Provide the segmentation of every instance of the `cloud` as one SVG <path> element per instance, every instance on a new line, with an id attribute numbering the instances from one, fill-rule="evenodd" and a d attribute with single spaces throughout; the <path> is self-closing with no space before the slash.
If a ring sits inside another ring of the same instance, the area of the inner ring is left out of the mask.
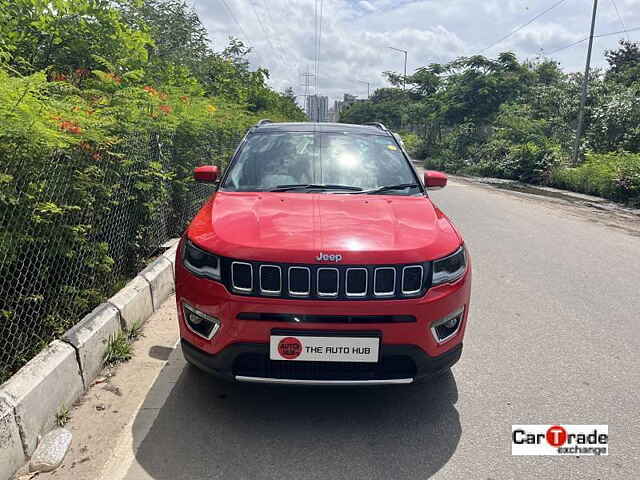
<path id="1" fill-rule="evenodd" d="M 553 4 L 555 0 L 420 0 L 322 0 L 323 16 L 318 77 L 318 92 L 336 99 L 347 93 L 365 96 L 367 87 L 358 81 L 371 82 L 372 89 L 386 85 L 382 72 L 387 70 L 402 71 L 403 55 L 388 48 L 392 46 L 408 50 L 408 73 L 429 63 L 445 62 L 462 55 L 470 56 L 477 53 L 520 26 Z M 315 74 L 315 0 L 193 0 L 196 9 L 209 32 L 217 49 L 223 48 L 230 35 L 238 37 L 254 48 L 249 60 L 255 66 L 264 66 L 270 70 L 272 86 L 280 90 L 292 85 L 299 96 L 305 93 L 303 72 Z M 567 1 L 483 54 L 491 56 L 507 50 L 514 51 L 521 58 L 534 58 L 543 49 L 548 52 L 584 38 L 588 33 L 591 12 L 587 4 L 578 9 L 572 1 Z M 611 2 L 601 2 L 597 26 L 597 32 L 609 32 L 623 29 Z M 583 69 L 585 44 L 561 51 L 555 56 L 568 71 Z M 615 0 L 628 28 L 640 26 L 640 0 Z M 604 64 L 603 49 L 615 47 L 617 36 L 596 39 L 593 64 L 598 67 Z M 639 31 L 630 33 L 631 39 L 640 40 Z M 311 92 L 315 91 L 315 78 L 312 78 Z"/>
<path id="2" fill-rule="evenodd" d="M 375 8 L 369 1 L 363 0 L 357 3 L 363 10 L 368 10 L 366 11 L 372 12 L 376 10 L 376 6 Z"/>

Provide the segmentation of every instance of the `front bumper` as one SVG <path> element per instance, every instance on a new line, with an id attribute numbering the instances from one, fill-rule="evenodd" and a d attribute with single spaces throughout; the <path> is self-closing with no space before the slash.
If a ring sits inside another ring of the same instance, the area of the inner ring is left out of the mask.
<path id="1" fill-rule="evenodd" d="M 471 263 L 462 279 L 454 283 L 433 287 L 421 298 L 362 301 L 289 299 L 239 296 L 229 292 L 222 283 L 194 276 L 184 268 L 181 261 L 177 261 L 175 267 L 176 298 L 180 331 L 185 358 L 205 371 L 232 380 L 277 383 L 304 383 L 309 382 L 326 384 L 391 383 L 409 383 L 415 379 L 432 375 L 448 368 L 459 359 L 468 318 L 471 283 Z M 376 364 L 325 362 L 269 361 L 269 340 L 274 330 L 290 330 L 301 335 L 317 332 L 318 336 L 331 331 L 347 336 L 353 333 L 366 331 L 380 337 L 381 360 Z M 220 321 L 220 328 L 210 340 L 197 335 L 187 327 L 183 313 L 185 304 Z M 457 331 L 445 340 L 439 341 L 432 334 L 432 324 L 462 309 L 464 315 Z M 345 316 L 395 316 L 412 317 L 413 321 L 401 323 L 369 321 L 359 323 L 342 321 Z M 343 317 L 328 323 L 317 317 Z M 282 321 L 293 316 L 296 322 Z"/>
<path id="2" fill-rule="evenodd" d="M 204 371 L 224 379 L 260 383 L 340 385 L 366 385 L 407 383 L 437 375 L 455 364 L 460 358 L 462 351 L 462 343 L 458 344 L 450 350 L 440 356 L 432 357 L 415 345 L 381 345 L 380 362 L 373 364 L 327 362 L 269 361 L 269 344 L 239 343 L 230 345 L 217 354 L 210 354 L 182 339 L 182 351 L 186 360 Z"/>

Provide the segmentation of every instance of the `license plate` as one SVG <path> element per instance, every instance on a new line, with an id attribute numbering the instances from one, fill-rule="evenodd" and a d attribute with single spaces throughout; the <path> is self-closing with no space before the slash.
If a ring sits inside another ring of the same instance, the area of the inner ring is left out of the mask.
<path id="1" fill-rule="evenodd" d="M 371 337 L 328 337 L 281 335 L 271 335 L 270 340 L 270 360 L 304 361 L 337 362 L 361 362 L 374 363 L 378 362 L 379 338 Z"/>

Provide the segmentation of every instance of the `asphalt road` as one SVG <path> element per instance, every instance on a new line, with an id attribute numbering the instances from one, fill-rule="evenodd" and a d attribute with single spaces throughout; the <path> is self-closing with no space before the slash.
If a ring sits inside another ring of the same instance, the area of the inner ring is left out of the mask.
<path id="1" fill-rule="evenodd" d="M 474 271 L 472 305 L 462 358 L 451 374 L 427 384 L 375 389 L 307 389 L 224 384 L 186 366 L 176 352 L 168 378 L 162 374 L 156 383 L 165 386 L 166 397 L 159 402 L 151 393 L 133 423 L 134 445 L 118 462 L 126 479 L 190 480 L 205 479 L 426 479 L 640 479 L 640 319 L 640 235 L 608 220 L 603 214 L 559 203 L 456 181 L 432 196 L 437 204 L 450 216 L 462 232 L 472 253 Z M 511 457 L 511 424 L 609 424 L 611 454 L 606 457 Z"/>

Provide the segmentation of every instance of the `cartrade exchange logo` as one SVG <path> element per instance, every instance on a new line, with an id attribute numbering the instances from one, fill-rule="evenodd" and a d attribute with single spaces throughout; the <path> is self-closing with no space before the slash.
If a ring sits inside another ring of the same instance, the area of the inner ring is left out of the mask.
<path id="1" fill-rule="evenodd" d="M 595 455 L 608 455 L 608 425 L 512 425 L 512 455 L 570 455 L 574 456 Z"/>

